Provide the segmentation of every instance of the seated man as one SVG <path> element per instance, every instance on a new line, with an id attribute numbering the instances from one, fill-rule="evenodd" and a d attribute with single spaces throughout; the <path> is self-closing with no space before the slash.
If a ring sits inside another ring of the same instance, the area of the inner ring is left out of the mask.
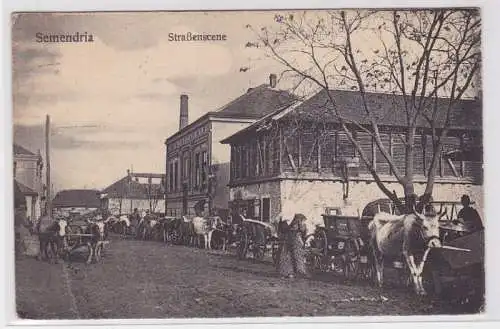
<path id="1" fill-rule="evenodd" d="M 478 231 L 484 229 L 481 218 L 476 210 L 470 206 L 471 202 L 469 195 L 462 195 L 461 201 L 463 208 L 459 211 L 458 216 L 458 220 L 466 225 L 472 232 Z"/>

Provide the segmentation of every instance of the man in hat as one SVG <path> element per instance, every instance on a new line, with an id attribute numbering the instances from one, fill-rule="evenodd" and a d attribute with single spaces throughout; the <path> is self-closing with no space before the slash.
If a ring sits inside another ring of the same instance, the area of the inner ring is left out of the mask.
<path id="1" fill-rule="evenodd" d="M 471 231 L 478 231 L 484 229 L 481 218 L 476 210 L 469 205 L 471 205 L 471 201 L 469 196 L 464 194 L 461 198 L 461 202 L 463 207 L 459 212 L 457 217 L 459 221 L 463 222 Z"/>

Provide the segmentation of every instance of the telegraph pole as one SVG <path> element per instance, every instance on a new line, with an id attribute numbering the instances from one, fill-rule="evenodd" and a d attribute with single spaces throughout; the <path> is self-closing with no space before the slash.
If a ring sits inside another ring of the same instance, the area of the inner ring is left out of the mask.
<path id="1" fill-rule="evenodd" d="M 46 202 L 47 214 L 48 216 L 52 216 L 52 206 L 51 187 L 52 189 L 51 181 L 50 172 L 51 174 L 50 159 L 50 117 L 48 114 L 46 117 L 46 127 L 45 131 L 46 135 L 45 137 L 46 159 Z"/>

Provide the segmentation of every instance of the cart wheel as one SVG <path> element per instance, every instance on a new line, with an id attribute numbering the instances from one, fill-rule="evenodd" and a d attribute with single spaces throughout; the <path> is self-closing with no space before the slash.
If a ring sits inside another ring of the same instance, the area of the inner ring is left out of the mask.
<path id="1" fill-rule="evenodd" d="M 328 255 L 328 244 L 327 235 L 325 229 L 321 228 L 314 233 L 314 243 L 315 247 L 319 249 L 322 255 L 325 257 Z"/>
<path id="2" fill-rule="evenodd" d="M 248 234 L 246 230 L 247 229 L 242 229 L 241 233 L 240 231 L 239 245 L 238 243 L 237 254 L 239 259 L 245 259 L 248 249 Z"/>
<path id="3" fill-rule="evenodd" d="M 357 278 L 360 268 L 360 251 L 358 245 L 355 240 L 350 239 L 346 241 L 345 253 L 343 258 L 344 262 L 344 277 L 348 280 L 353 280 Z"/>

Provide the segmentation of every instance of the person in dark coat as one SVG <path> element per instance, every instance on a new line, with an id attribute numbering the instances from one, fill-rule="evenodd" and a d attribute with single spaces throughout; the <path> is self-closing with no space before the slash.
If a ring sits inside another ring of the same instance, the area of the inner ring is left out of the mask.
<path id="1" fill-rule="evenodd" d="M 296 214 L 290 224 L 286 226 L 283 221 L 279 224 L 280 234 L 282 241 L 278 253 L 277 269 L 282 278 L 293 278 L 297 276 L 309 277 L 306 264 L 306 255 L 304 245 L 306 230 L 305 222 L 307 218 L 302 214 Z"/>
<path id="2" fill-rule="evenodd" d="M 475 232 L 484 229 L 482 221 L 479 214 L 475 209 L 471 207 L 471 201 L 469 196 L 464 194 L 461 198 L 461 202 L 463 207 L 459 212 L 457 216 L 459 221 L 462 221 L 470 230 Z"/>

